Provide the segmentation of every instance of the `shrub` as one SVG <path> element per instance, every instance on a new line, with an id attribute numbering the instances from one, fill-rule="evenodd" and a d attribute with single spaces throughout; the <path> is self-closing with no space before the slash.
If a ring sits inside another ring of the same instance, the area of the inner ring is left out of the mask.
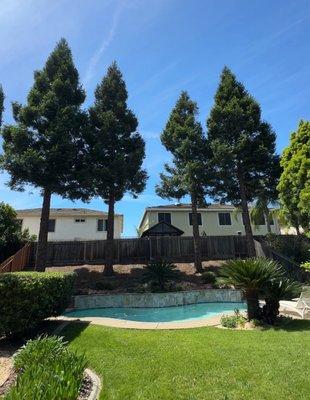
<path id="1" fill-rule="evenodd" d="M 243 291 L 247 304 L 247 309 L 248 319 L 260 319 L 261 315 L 261 310 L 259 306 L 259 295 L 265 288 L 271 280 L 279 278 L 283 275 L 283 271 L 279 265 L 275 262 L 264 258 L 251 258 L 243 260 L 241 259 L 232 260 L 227 262 L 220 268 L 220 272 L 222 283 L 234 286 L 234 287 Z"/>
<path id="2" fill-rule="evenodd" d="M 102 281 L 98 281 L 97 283 L 96 281 L 95 288 L 98 290 L 113 290 L 115 288 L 113 284 L 114 283 Z"/>
<path id="3" fill-rule="evenodd" d="M 265 237 L 265 240 L 268 245 L 281 254 L 289 258 L 297 263 L 302 263 L 308 261 L 310 257 L 310 242 L 308 238 L 304 236 L 297 236 L 278 235 L 270 234 Z"/>
<path id="4" fill-rule="evenodd" d="M 299 266 L 305 270 L 310 272 L 310 261 L 308 261 L 303 263 Z"/>
<path id="5" fill-rule="evenodd" d="M 0 204 L 0 263 L 5 260 L 9 257 L 17 252 L 25 243 L 29 241 L 33 241 L 36 237 L 30 235 L 28 230 L 22 230 L 19 221 L 16 219 L 17 215 L 15 210 L 9 205 L 2 202 Z"/>
<path id="6" fill-rule="evenodd" d="M 55 336 L 43 337 L 33 340 L 28 341 L 26 345 L 21 348 L 14 357 L 14 368 L 18 375 L 16 385 L 11 388 L 4 398 L 4 400 L 14 400 L 19 399 L 30 400 L 34 399 L 39 400 L 59 400 L 63 399 L 70 400 L 76 400 L 82 383 L 84 371 L 86 367 L 86 360 L 84 355 L 78 355 L 68 349 L 65 342 L 60 338 Z"/>
<path id="7" fill-rule="evenodd" d="M 4 335 L 9 336 L 18 336 L 36 327 L 38 323 L 46 318 L 59 315 L 64 311 L 69 304 L 73 288 L 74 274 L 68 274 L 53 272 L 49 273 L 31 272 L 0 274 L 0 336 Z"/>
<path id="8" fill-rule="evenodd" d="M 215 273 L 214 273 L 210 271 L 204 271 L 201 276 L 204 283 L 207 284 L 214 284 L 216 281 L 216 277 Z"/>
<path id="9" fill-rule="evenodd" d="M 176 270 L 177 266 L 167 261 L 162 261 L 160 262 L 152 262 L 147 265 L 143 273 L 144 279 L 145 281 L 149 282 L 156 287 L 157 285 L 160 290 L 164 290 L 166 285 L 169 280 L 174 280 L 179 276 L 179 272 Z"/>
<path id="10" fill-rule="evenodd" d="M 244 326 L 245 322 L 246 322 L 246 318 L 241 315 L 239 311 L 239 310 L 236 309 L 234 315 L 223 315 L 221 318 L 221 325 L 227 328 L 235 328 L 238 326 Z"/>

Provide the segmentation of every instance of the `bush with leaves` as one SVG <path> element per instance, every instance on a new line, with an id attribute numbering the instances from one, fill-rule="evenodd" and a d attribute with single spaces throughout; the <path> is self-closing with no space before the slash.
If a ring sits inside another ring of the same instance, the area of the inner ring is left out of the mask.
<path id="1" fill-rule="evenodd" d="M 265 304 L 263 308 L 263 317 L 265 321 L 269 324 L 273 325 L 276 323 L 279 313 L 280 304 L 280 300 L 291 299 L 296 296 L 300 294 L 301 289 L 298 283 L 289 279 L 285 278 L 276 278 L 267 283 L 265 286 L 264 292 Z"/>
<path id="2" fill-rule="evenodd" d="M 310 242 L 308 238 L 301 235 L 300 236 L 294 235 L 289 236 L 287 235 L 278 235 L 270 234 L 265 237 L 265 241 L 267 245 L 268 245 L 276 251 L 281 254 L 289 258 L 295 262 L 300 263 L 308 261 L 310 258 Z"/>
<path id="3" fill-rule="evenodd" d="M 214 272 L 210 271 L 204 271 L 201 276 L 204 283 L 207 284 L 215 284 L 216 280 L 216 276 Z"/>
<path id="4" fill-rule="evenodd" d="M 74 274 L 52 272 L 48 273 L 30 272 L 21 272 L 17 273 L 0 274 L 0 336 L 18 336 L 28 331 L 37 327 L 38 323 L 46 318 L 60 315 L 66 308 L 69 304 L 73 288 L 74 278 Z"/>
<path id="5" fill-rule="evenodd" d="M 223 327 L 230 328 L 238 328 L 236 327 L 241 326 L 243 327 L 246 321 L 246 318 L 240 314 L 240 312 L 237 308 L 234 313 L 234 315 L 223 315 L 221 318 L 221 324 Z"/>
<path id="6" fill-rule="evenodd" d="M 29 241 L 33 241 L 36 236 L 30 235 L 28 230 L 22 230 L 20 223 L 17 219 L 17 214 L 15 210 L 8 204 L 1 202 L 0 205 L 0 263 L 18 251 L 25 243 Z"/>
<path id="7" fill-rule="evenodd" d="M 177 266 L 168 261 L 154 261 L 145 266 L 144 270 L 143 275 L 145 281 L 150 283 L 154 286 L 161 290 L 165 290 L 166 286 L 169 281 L 177 279 L 180 271 L 176 270 Z"/>
<path id="8" fill-rule="evenodd" d="M 283 275 L 283 270 L 276 262 L 263 258 L 250 258 L 245 260 L 237 259 L 226 262 L 220 269 L 221 282 L 232 286 L 243 291 L 247 304 L 247 315 L 249 320 L 254 319 L 261 319 L 261 310 L 259 306 L 259 296 L 263 291 L 269 282 L 274 279 L 280 279 Z"/>
<path id="9" fill-rule="evenodd" d="M 19 350 L 14 357 L 14 368 L 18 375 L 16 383 L 5 396 L 3 400 L 14 400 L 18 399 L 31 400 L 76 400 L 83 380 L 83 376 L 87 363 L 84 355 L 80 355 L 68 349 L 67 343 L 57 336 L 52 336 L 48 337 L 41 337 L 37 339 L 28 341 L 26 345 Z"/>

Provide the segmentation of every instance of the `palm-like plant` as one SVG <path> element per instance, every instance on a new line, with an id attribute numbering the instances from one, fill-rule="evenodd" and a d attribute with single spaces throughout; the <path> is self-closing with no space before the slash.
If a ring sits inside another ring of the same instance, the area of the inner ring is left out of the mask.
<path id="1" fill-rule="evenodd" d="M 264 292 L 265 301 L 265 305 L 263 308 L 263 315 L 266 322 L 272 325 L 275 323 L 279 314 L 280 300 L 290 299 L 299 294 L 301 289 L 300 285 L 296 282 L 292 280 L 285 278 L 281 278 L 279 279 L 275 279 L 270 281 L 267 285 Z"/>
<path id="2" fill-rule="evenodd" d="M 158 261 L 156 262 L 150 262 L 145 268 L 144 273 L 144 277 L 145 281 L 151 282 L 157 284 L 161 290 L 164 290 L 166 283 L 170 280 L 176 279 L 179 275 L 179 271 L 176 270 L 177 266 L 167 261 Z"/>
<path id="3" fill-rule="evenodd" d="M 283 272 L 280 266 L 273 261 L 263 258 L 250 258 L 245 260 L 239 259 L 229 261 L 222 266 L 220 270 L 221 281 L 226 284 L 234 286 L 236 289 L 240 289 L 243 291 L 247 304 L 247 309 L 248 319 L 261 319 L 261 311 L 259 305 L 259 295 L 266 287 L 271 280 L 275 279 L 279 279 L 283 276 Z"/>

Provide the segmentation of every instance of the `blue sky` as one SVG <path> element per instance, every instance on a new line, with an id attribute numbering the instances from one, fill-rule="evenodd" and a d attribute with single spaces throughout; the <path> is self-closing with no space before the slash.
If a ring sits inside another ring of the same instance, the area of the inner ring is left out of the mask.
<path id="1" fill-rule="evenodd" d="M 200 118 L 204 126 L 211 107 L 221 71 L 224 65 L 228 65 L 261 105 L 264 119 L 271 123 L 277 134 L 277 148 L 280 153 L 288 143 L 290 134 L 296 127 L 300 119 L 310 119 L 310 39 L 310 2 L 306 0 L 191 0 L 105 0 L 1 0 L 0 5 L 0 79 L 6 95 L 4 123 L 12 122 L 10 102 L 14 100 L 24 102 L 33 81 L 33 70 L 42 68 L 46 59 L 58 40 L 63 36 L 68 40 L 83 84 L 87 92 L 85 107 L 92 103 L 94 89 L 113 60 L 117 61 L 124 75 L 129 93 L 129 104 L 139 119 L 139 130 L 146 140 L 146 155 L 145 165 L 150 177 L 145 191 L 136 201 L 126 195 L 116 207 L 117 212 L 123 213 L 125 218 L 125 236 L 134 235 L 145 206 L 167 203 L 155 195 L 154 190 L 164 163 L 169 160 L 169 155 L 161 145 L 159 135 L 181 90 L 187 90 L 192 98 L 197 101 L 200 109 Z M 41 199 L 38 191 L 30 189 L 23 193 L 12 192 L 5 184 L 8 177 L 4 173 L 0 175 L 0 200 L 5 201 L 17 208 L 41 207 Z M 75 206 L 107 210 L 101 199 L 94 199 L 89 205 L 76 201 Z M 53 195 L 52 207 L 69 207 L 74 204 Z"/>

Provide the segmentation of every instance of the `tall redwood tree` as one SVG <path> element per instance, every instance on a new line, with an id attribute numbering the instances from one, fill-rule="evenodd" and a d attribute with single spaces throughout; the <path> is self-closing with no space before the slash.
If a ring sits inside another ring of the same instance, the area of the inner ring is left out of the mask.
<path id="1" fill-rule="evenodd" d="M 61 39 L 49 57 L 43 69 L 34 72 L 34 83 L 28 95 L 26 105 L 13 103 L 13 114 L 16 124 L 4 126 L 2 133 L 4 154 L 1 158 L 1 165 L 10 173 L 10 180 L 9 184 L 12 189 L 23 190 L 26 184 L 40 189 L 43 199 L 41 218 L 35 265 L 37 270 L 44 270 L 45 266 L 51 196 L 55 193 L 72 199 L 80 197 L 78 176 L 76 174 L 83 150 L 83 142 L 82 137 L 87 119 L 86 115 L 80 108 L 85 98 L 85 93 L 80 84 L 78 72 L 73 63 L 71 51 L 65 39 Z"/>
<path id="2" fill-rule="evenodd" d="M 214 182 L 214 197 L 241 207 L 249 256 L 255 256 L 255 250 L 249 212 L 248 204 L 256 199 L 261 189 L 260 180 L 275 153 L 275 134 L 268 124 L 262 121 L 260 107 L 256 100 L 248 93 L 244 86 L 226 66 L 222 73 L 219 85 L 215 97 L 215 103 L 207 120 L 208 134 L 208 141 L 213 153 L 213 162 L 216 178 Z"/>
<path id="3" fill-rule="evenodd" d="M 107 237 L 107 251 L 104 275 L 113 275 L 114 251 L 114 215 L 115 203 L 121 200 L 127 191 L 135 198 L 144 190 L 147 178 L 146 171 L 141 167 L 145 156 L 145 144 L 143 138 L 137 131 L 138 122 L 136 117 L 126 104 L 128 96 L 125 83 L 118 65 L 114 62 L 109 68 L 101 83 L 96 87 L 94 104 L 89 110 L 90 128 L 88 134 L 88 154 L 92 175 L 88 183 L 92 189 L 94 196 L 101 197 L 108 206 Z"/>

